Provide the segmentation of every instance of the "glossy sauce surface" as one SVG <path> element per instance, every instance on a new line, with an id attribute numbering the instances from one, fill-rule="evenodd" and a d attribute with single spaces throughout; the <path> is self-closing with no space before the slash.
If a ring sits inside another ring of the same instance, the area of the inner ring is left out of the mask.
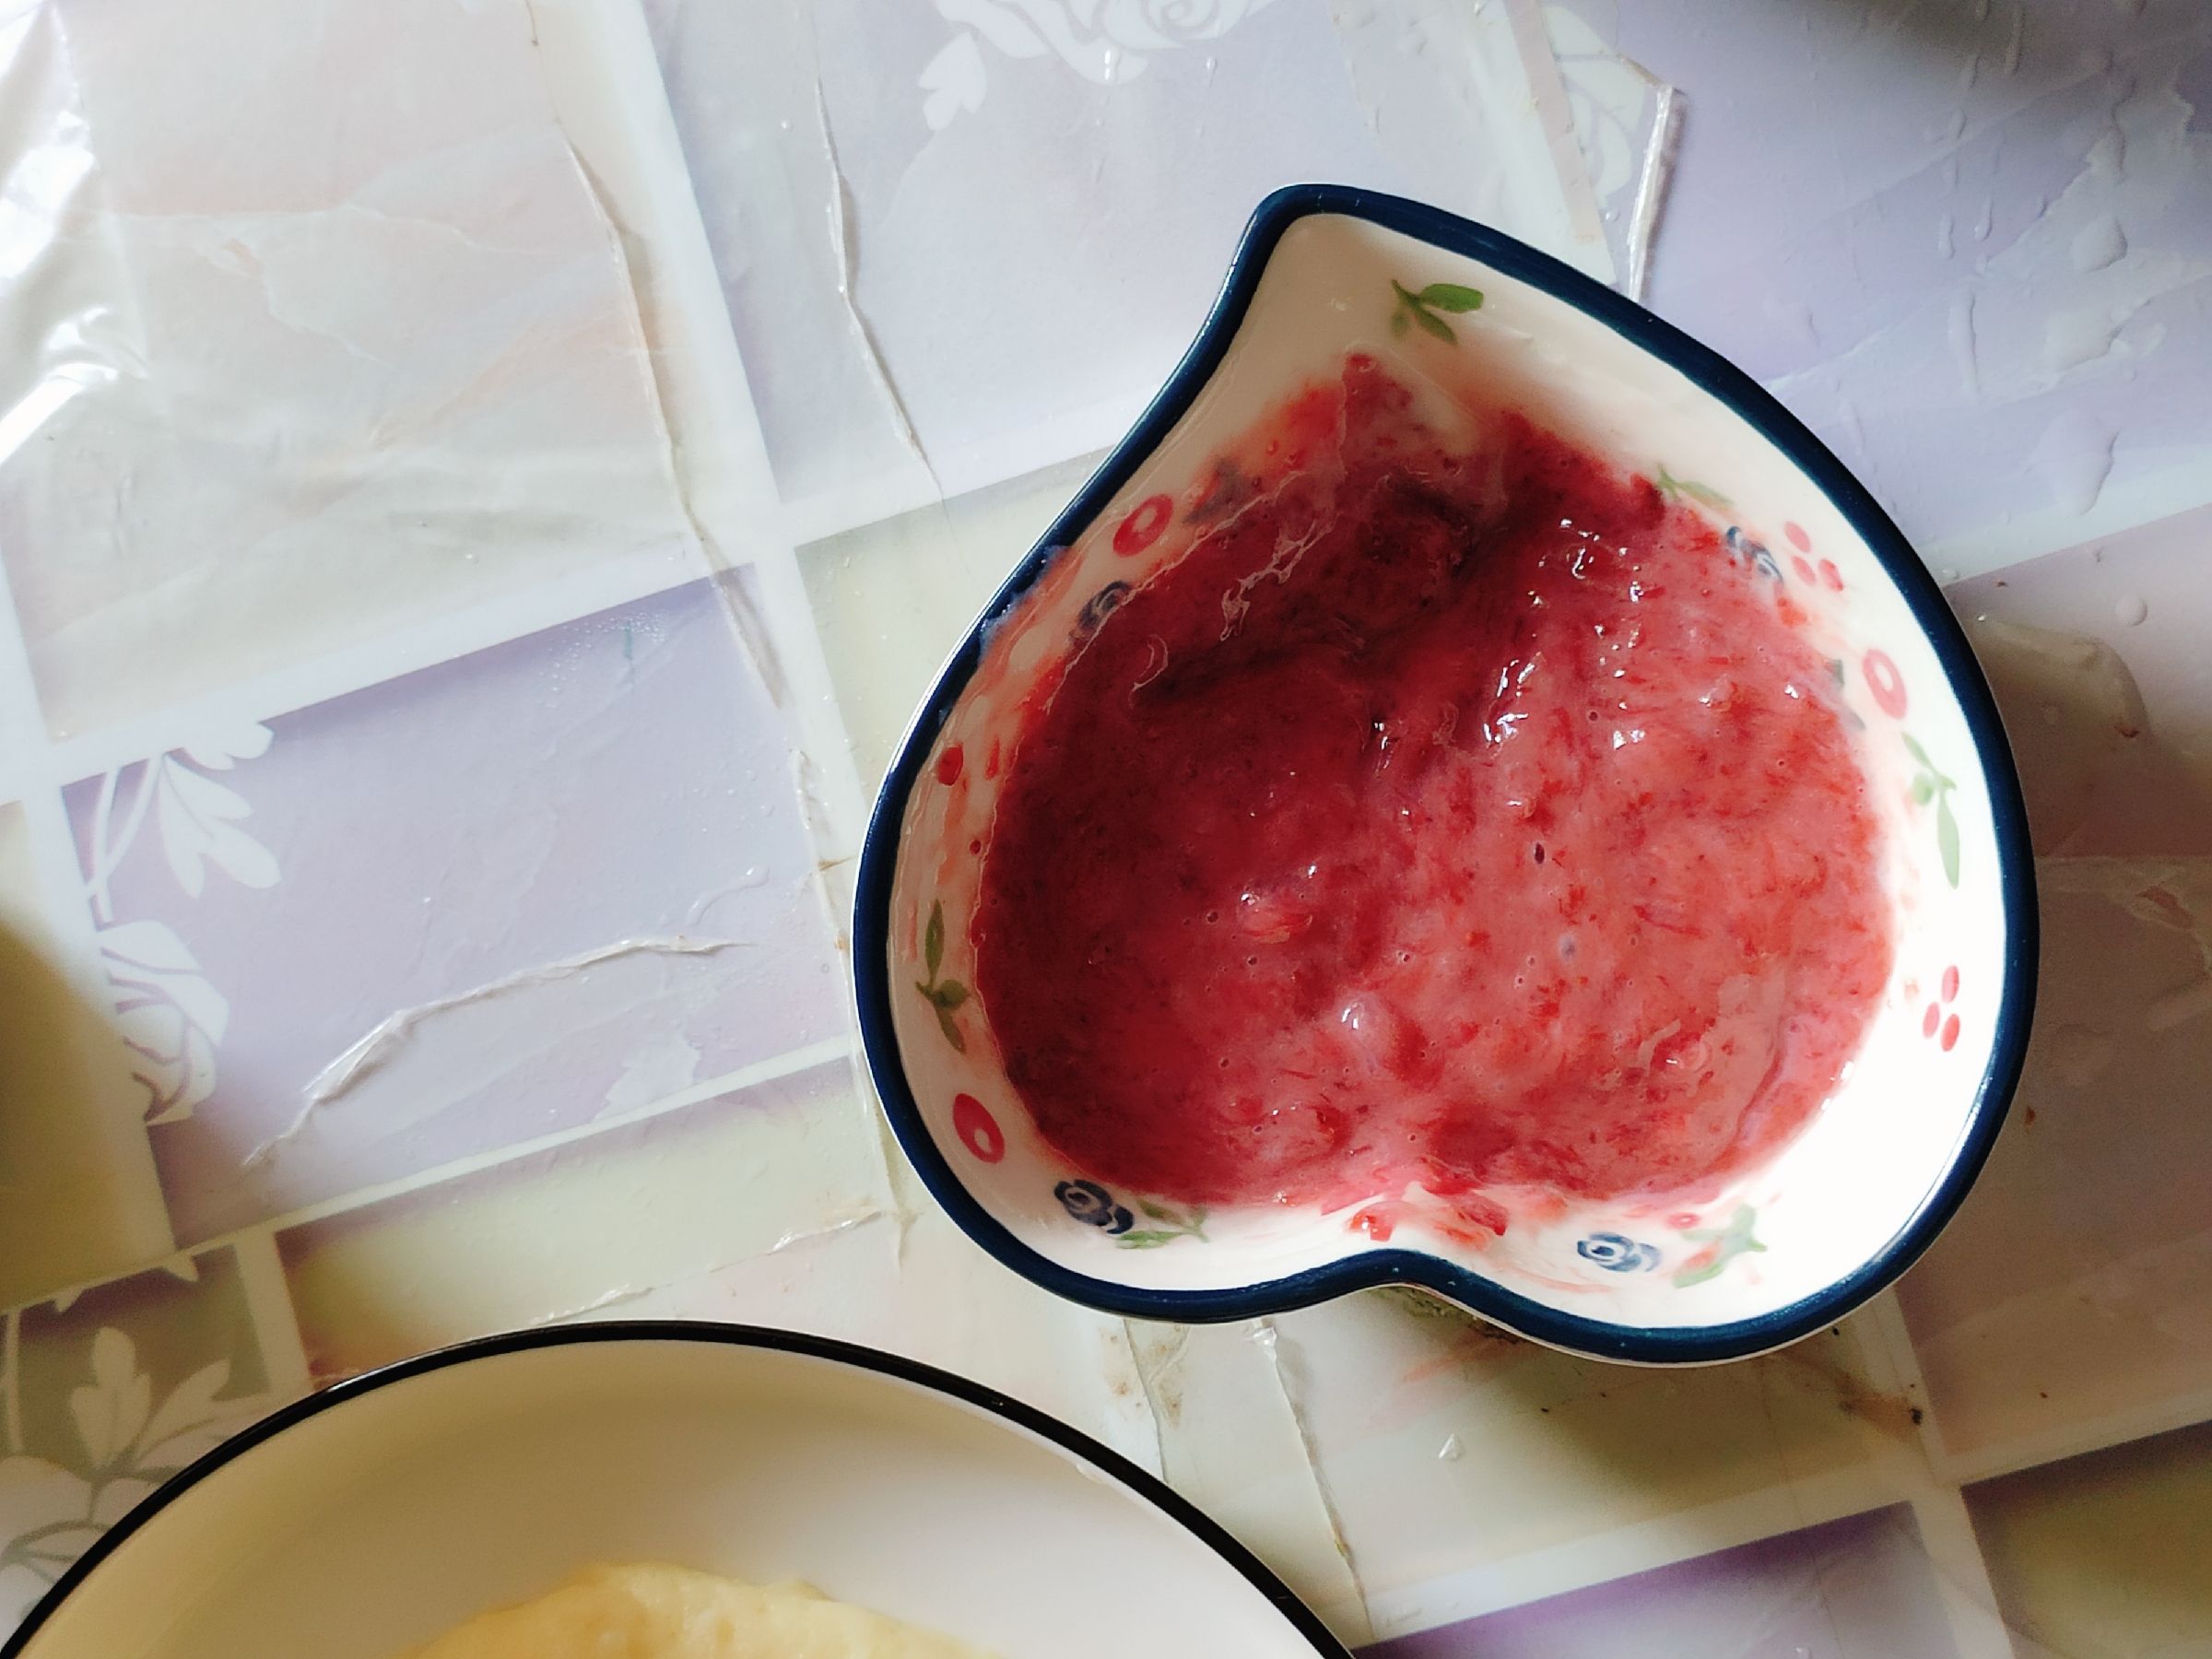
<path id="1" fill-rule="evenodd" d="M 1674 1191 L 1723 1175 L 1774 1150 L 1835 1090 L 1888 973 L 1891 947 L 1868 789 L 1830 673 L 1775 583 L 1747 567 L 1694 512 L 1512 416 L 1454 442 L 1422 421 L 1409 390 L 1358 357 L 1235 447 L 1184 512 L 1203 527 L 1187 551 L 1108 612 L 1020 730 L 988 843 L 973 931 L 977 988 L 1008 1074 L 1047 1138 L 1090 1176 L 1182 1202 L 1359 1205 L 1370 1230 L 1386 1231 L 1402 1195 L 1418 1187 L 1465 1224 L 1503 1230 L 1512 1194 L 1585 1197 Z"/>

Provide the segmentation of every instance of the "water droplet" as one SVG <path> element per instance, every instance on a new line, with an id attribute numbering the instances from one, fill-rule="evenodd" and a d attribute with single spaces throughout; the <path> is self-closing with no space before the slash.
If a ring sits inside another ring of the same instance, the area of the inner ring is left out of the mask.
<path id="1" fill-rule="evenodd" d="M 2122 625 L 2128 627 L 2140 626 L 2147 618 L 2147 604 L 2139 594 L 2128 594 L 2121 596 L 2114 604 L 2114 614 Z"/>
<path id="2" fill-rule="evenodd" d="M 2115 218 L 2107 214 L 2088 223 L 2073 238 L 2068 251 L 2075 270 L 2086 274 L 2107 268 L 2125 257 L 2128 250 L 2124 232 Z"/>
<path id="3" fill-rule="evenodd" d="M 2079 1088 L 2089 1087 L 2109 1068 L 2118 1052 L 2113 1038 L 2098 1030 L 2078 1024 L 2065 1024 L 2053 1030 L 2048 1048 L 2051 1069 L 2070 1087 Z"/>
<path id="4" fill-rule="evenodd" d="M 2054 506 L 2075 517 L 2088 513 L 2096 504 L 2112 466 L 2116 429 L 2082 410 L 2069 410 L 2054 418 L 2046 428 L 2030 454 L 2030 463 L 2041 474 Z"/>

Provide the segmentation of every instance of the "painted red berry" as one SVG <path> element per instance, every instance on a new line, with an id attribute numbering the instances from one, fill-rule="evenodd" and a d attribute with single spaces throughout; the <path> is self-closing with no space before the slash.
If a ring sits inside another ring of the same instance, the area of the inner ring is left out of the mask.
<path id="1" fill-rule="evenodd" d="M 1960 1019 L 1955 1013 L 1945 1021 L 1942 1030 L 1940 1044 L 1942 1050 L 1947 1053 L 1953 1049 L 1959 1039 L 1960 1032 Z"/>
<path id="2" fill-rule="evenodd" d="M 1924 1011 L 1923 1022 L 1923 1037 L 1932 1037 L 1936 1034 L 1941 1017 L 1941 1012 L 1937 1004 L 1931 1002 Z"/>
<path id="3" fill-rule="evenodd" d="M 1003 1134 L 990 1112 L 972 1094 L 957 1094 L 953 1103 L 953 1126 L 961 1142 L 982 1162 L 995 1164 L 1005 1157 L 1006 1144 Z"/>
<path id="4" fill-rule="evenodd" d="M 1863 673 L 1877 708 L 1894 719 L 1903 719 L 1907 709 L 1907 694 L 1901 677 L 1893 661 L 1882 651 L 1875 649 L 1867 651 L 1863 660 Z"/>
<path id="5" fill-rule="evenodd" d="M 1947 1004 L 1952 1002 L 1957 996 L 1960 981 L 1959 970 L 1955 964 L 1945 969 L 1941 982 L 1941 999 Z"/>
<path id="6" fill-rule="evenodd" d="M 1151 546 L 1165 529 L 1172 514 L 1171 498 L 1163 492 L 1146 499 L 1124 518 L 1113 533 L 1112 545 L 1115 553 L 1124 557 L 1135 556 Z"/>
<path id="7" fill-rule="evenodd" d="M 960 777 L 964 764 L 964 753 L 961 746 L 957 744 L 948 747 L 938 756 L 935 769 L 937 781 L 944 785 L 950 786 Z"/>
<path id="8" fill-rule="evenodd" d="M 1809 552 L 1811 547 L 1810 535 L 1794 521 L 1785 523 L 1783 529 L 1786 539 L 1800 552 Z"/>
<path id="9" fill-rule="evenodd" d="M 1817 580 L 1815 571 L 1810 562 L 1801 556 L 1793 556 L 1793 568 L 1800 581 L 1809 585 L 1814 584 Z"/>
<path id="10" fill-rule="evenodd" d="M 1832 592 L 1842 592 L 1843 584 L 1839 569 L 1832 560 L 1824 559 L 1818 562 L 1818 572 L 1822 584 Z"/>

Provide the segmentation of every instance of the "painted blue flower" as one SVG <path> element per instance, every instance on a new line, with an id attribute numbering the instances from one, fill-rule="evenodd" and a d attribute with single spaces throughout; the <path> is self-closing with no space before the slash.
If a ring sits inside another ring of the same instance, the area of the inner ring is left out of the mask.
<path id="1" fill-rule="evenodd" d="M 1745 533 L 1739 526 L 1729 526 L 1724 538 L 1728 550 L 1738 559 L 1747 560 L 1762 574 L 1778 582 L 1783 580 L 1781 569 L 1777 560 L 1766 546 Z"/>
<path id="2" fill-rule="evenodd" d="M 1053 1194 L 1069 1216 L 1077 1221 L 1102 1229 L 1112 1236 L 1128 1232 L 1135 1222 L 1131 1210 L 1115 1203 L 1106 1188 L 1087 1179 L 1060 1182 Z"/>
<path id="3" fill-rule="evenodd" d="M 1606 1232 L 1590 1235 L 1577 1242 L 1576 1249 L 1579 1255 L 1608 1271 L 1618 1273 L 1653 1270 L 1660 1262 L 1660 1252 L 1653 1245 L 1638 1241 L 1618 1233 Z"/>
<path id="4" fill-rule="evenodd" d="M 1087 639 L 1127 597 L 1131 592 L 1130 583 L 1116 581 L 1108 583 L 1092 595 L 1080 613 L 1074 630 L 1077 640 Z"/>

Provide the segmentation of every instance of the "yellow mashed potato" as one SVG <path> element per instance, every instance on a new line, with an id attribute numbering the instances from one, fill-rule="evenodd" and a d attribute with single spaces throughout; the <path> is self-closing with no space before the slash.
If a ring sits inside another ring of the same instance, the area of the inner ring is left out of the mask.
<path id="1" fill-rule="evenodd" d="M 752 1585 L 672 1565 L 644 1563 L 590 1567 L 542 1597 L 475 1618 L 410 1654 L 407 1659 L 990 1659 L 981 1650 L 859 1607 L 832 1601 L 805 1584 Z"/>

